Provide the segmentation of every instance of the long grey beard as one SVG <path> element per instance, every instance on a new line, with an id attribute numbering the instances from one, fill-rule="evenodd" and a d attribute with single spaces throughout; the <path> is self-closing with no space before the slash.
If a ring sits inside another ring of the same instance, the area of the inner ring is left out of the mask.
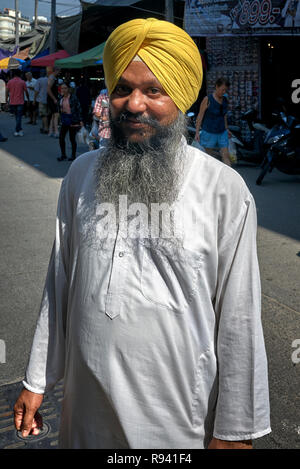
<path id="1" fill-rule="evenodd" d="M 150 246 L 162 247 L 171 243 L 172 249 L 181 244 L 181 237 L 176 235 L 176 213 L 172 206 L 178 197 L 184 171 L 184 158 L 181 141 L 186 132 L 186 116 L 180 112 L 176 121 L 168 126 L 160 126 L 155 120 L 139 118 L 156 129 L 155 135 L 140 143 L 130 143 L 123 136 L 118 127 L 118 122 L 110 120 L 112 136 L 105 148 L 101 150 L 95 167 L 96 189 L 96 201 L 98 208 L 99 220 L 103 228 L 101 246 L 107 246 L 107 241 L 114 238 L 115 228 L 121 230 L 128 242 L 133 243 L 137 242 Z M 113 214 L 113 223 L 104 224 L 107 205 L 109 205 L 109 213 Z M 126 227 L 125 231 L 122 227 L 125 221 Z"/>
<path id="2" fill-rule="evenodd" d="M 184 158 L 180 153 L 180 143 L 182 136 L 186 134 L 186 116 L 179 111 L 178 119 L 168 126 L 161 126 L 153 120 L 152 124 L 156 129 L 156 134 L 148 139 L 140 143 L 132 143 L 125 140 L 119 129 L 118 124 L 111 119 L 111 138 L 106 146 L 99 155 L 95 170 L 96 186 L 96 199 L 99 203 L 108 202 L 114 204 L 117 210 L 120 195 L 126 195 L 129 203 L 142 203 L 149 207 L 153 203 L 165 203 L 170 205 L 176 200 L 180 188 L 183 171 Z"/>

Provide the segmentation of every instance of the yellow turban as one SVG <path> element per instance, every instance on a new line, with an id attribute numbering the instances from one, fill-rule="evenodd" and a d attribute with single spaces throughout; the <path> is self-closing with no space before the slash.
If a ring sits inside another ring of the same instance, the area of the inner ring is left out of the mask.
<path id="1" fill-rule="evenodd" d="M 182 112 L 186 112 L 196 100 L 201 87 L 203 75 L 201 57 L 196 45 L 189 35 L 182 29 L 169 22 L 148 18 L 150 19 L 134 19 L 119 26 L 113 31 L 106 42 L 103 59 L 105 79 L 109 94 L 111 94 L 124 71 L 137 54 L 140 57 L 160 82 L 166 92 Z"/>

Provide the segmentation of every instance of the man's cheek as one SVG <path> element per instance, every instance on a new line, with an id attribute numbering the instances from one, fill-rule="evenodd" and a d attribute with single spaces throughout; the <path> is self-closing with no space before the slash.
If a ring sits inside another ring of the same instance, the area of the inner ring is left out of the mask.
<path id="1" fill-rule="evenodd" d="M 112 118 L 115 119 L 124 111 L 124 107 L 120 101 L 120 100 L 117 99 L 112 96 L 114 95 L 111 95 L 109 103 L 109 112 Z"/>

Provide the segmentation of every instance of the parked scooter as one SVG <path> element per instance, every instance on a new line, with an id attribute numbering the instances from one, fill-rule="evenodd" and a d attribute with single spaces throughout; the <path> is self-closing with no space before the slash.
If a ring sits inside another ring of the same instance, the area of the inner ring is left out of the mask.
<path id="1" fill-rule="evenodd" d="M 241 120 L 247 122 L 248 127 L 252 134 L 252 137 L 250 141 L 246 141 L 242 136 L 242 131 L 240 126 L 232 125 L 227 125 L 231 133 L 230 144 L 230 152 L 235 152 L 237 161 L 243 161 L 257 165 L 257 164 L 261 164 L 264 158 L 264 143 L 266 135 L 270 130 L 262 123 L 261 123 L 257 117 L 257 111 L 252 109 L 242 114 Z"/>
<path id="2" fill-rule="evenodd" d="M 300 175 L 300 123 L 292 116 L 288 116 L 283 112 L 279 112 L 280 123 L 271 129 L 266 138 L 267 141 L 270 146 L 262 164 L 262 169 L 256 181 L 257 186 L 261 184 L 266 174 L 275 168 L 286 174 L 293 175 Z"/>

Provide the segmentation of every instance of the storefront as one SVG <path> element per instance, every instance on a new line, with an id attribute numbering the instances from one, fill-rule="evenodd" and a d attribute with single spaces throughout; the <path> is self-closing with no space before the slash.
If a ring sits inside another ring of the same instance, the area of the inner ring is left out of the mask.
<path id="1" fill-rule="evenodd" d="M 300 69 L 298 56 L 300 48 L 300 0 L 230 0 L 226 1 L 210 0 L 203 1 L 195 0 L 187 0 L 185 11 L 185 30 L 199 43 L 199 38 L 205 42 L 207 65 L 205 83 L 207 94 L 214 90 L 215 80 L 221 76 L 228 78 L 231 84 L 230 91 L 230 106 L 234 120 L 238 121 L 242 112 L 255 107 L 264 121 L 270 121 L 276 98 L 280 97 L 285 99 L 289 112 L 300 117 L 300 104 L 295 103 L 292 98 L 293 90 L 292 84 L 296 79 L 300 79 Z"/>
<path id="2" fill-rule="evenodd" d="M 262 110 L 267 110 L 272 109 L 272 105 L 274 98 L 281 97 L 286 101 L 289 113 L 300 118 L 300 104 L 293 99 L 293 92 L 295 88 L 292 86 L 293 82 L 300 79 L 300 64 L 299 60 L 300 42 L 300 37 L 275 36 L 261 39 L 260 43 L 261 69 L 262 80 L 261 87 L 261 104 Z M 268 112 L 264 112 L 267 118 Z"/>

